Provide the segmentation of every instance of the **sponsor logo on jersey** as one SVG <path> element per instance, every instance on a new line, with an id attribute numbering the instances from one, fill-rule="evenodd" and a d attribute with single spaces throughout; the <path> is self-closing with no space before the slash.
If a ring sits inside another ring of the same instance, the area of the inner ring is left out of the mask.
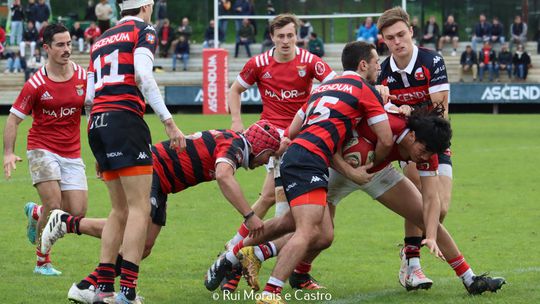
<path id="1" fill-rule="evenodd" d="M 262 77 L 264 79 L 268 79 L 272 78 L 271 74 L 267 71 L 267 73 L 266 71 Z"/>
<path id="2" fill-rule="evenodd" d="M 289 191 L 296 186 L 297 186 L 297 183 L 296 182 L 292 182 L 294 183 L 290 184 L 286 187 L 286 191 Z"/>
<path id="3" fill-rule="evenodd" d="M 433 59 L 433 64 L 437 64 L 438 62 L 442 60 L 442 57 L 438 56 L 435 56 Z"/>
<path id="4" fill-rule="evenodd" d="M 155 28 L 151 25 L 147 25 L 145 29 L 144 30 L 144 31 L 148 30 L 155 31 Z"/>
<path id="5" fill-rule="evenodd" d="M 137 158 L 137 160 L 143 159 L 147 159 L 150 157 L 144 152 L 140 152 Z"/>
<path id="6" fill-rule="evenodd" d="M 323 181 L 320 177 L 316 176 L 312 176 L 310 184 L 311 183 L 321 182 Z"/>
<path id="7" fill-rule="evenodd" d="M 121 152 L 109 152 L 111 153 L 106 153 L 106 157 L 108 158 L 112 158 L 116 157 L 123 156 L 123 153 Z"/>
<path id="8" fill-rule="evenodd" d="M 123 32 L 110 36 L 102 39 L 101 39 L 95 43 L 92 47 L 92 52 L 103 46 L 111 44 L 118 42 L 125 42 L 130 40 L 130 36 L 129 33 Z"/>
<path id="9" fill-rule="evenodd" d="M 388 84 L 396 82 L 395 78 L 394 78 L 391 76 L 390 75 L 387 79 L 387 83 L 390 83 Z"/>
<path id="10" fill-rule="evenodd" d="M 403 102 L 417 101 L 417 102 L 421 101 L 426 100 L 429 94 L 427 91 L 418 91 L 414 92 L 399 94 L 397 96 L 398 101 Z"/>
<path id="11" fill-rule="evenodd" d="M 423 72 L 422 67 L 420 67 L 415 71 L 414 76 L 416 80 L 424 80 L 425 78 L 425 76 Z"/>
<path id="12" fill-rule="evenodd" d="M 437 74 L 441 72 L 446 70 L 446 69 L 445 65 L 443 65 L 439 67 L 435 70 L 434 74 Z"/>
<path id="13" fill-rule="evenodd" d="M 306 67 L 305 65 L 303 66 L 297 66 L 298 71 L 298 75 L 301 77 L 307 76 L 306 75 Z"/>
<path id="14" fill-rule="evenodd" d="M 46 91 L 42 94 L 41 99 L 42 101 L 47 100 L 52 100 L 53 98 L 48 91 Z"/>
<path id="15" fill-rule="evenodd" d="M 154 34 L 148 33 L 147 33 L 145 38 L 148 43 L 153 44 L 155 43 L 156 38 Z"/>
<path id="16" fill-rule="evenodd" d="M 297 90 L 281 90 L 280 95 L 279 95 L 272 91 L 267 89 L 265 89 L 265 96 L 266 96 L 280 100 L 284 100 L 288 99 L 295 98 L 305 95 L 307 93 L 304 91 L 300 92 Z"/>
<path id="17" fill-rule="evenodd" d="M 76 91 L 78 96 L 83 96 L 84 92 L 83 87 L 85 86 L 82 84 L 78 84 L 80 85 L 76 85 Z"/>
<path id="18" fill-rule="evenodd" d="M 320 76 L 324 74 L 325 72 L 325 65 L 321 62 L 320 61 L 315 64 L 315 70 L 316 74 Z"/>
<path id="19" fill-rule="evenodd" d="M 432 83 L 438 81 L 440 81 L 447 78 L 447 77 L 446 75 L 442 75 L 440 76 L 439 76 L 431 80 Z"/>

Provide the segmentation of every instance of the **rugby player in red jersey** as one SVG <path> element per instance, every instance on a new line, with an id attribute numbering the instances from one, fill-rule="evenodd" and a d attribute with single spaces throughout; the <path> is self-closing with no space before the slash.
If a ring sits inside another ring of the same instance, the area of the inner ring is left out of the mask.
<path id="1" fill-rule="evenodd" d="M 35 244 L 37 239 L 36 230 L 41 232 L 46 222 L 46 217 L 40 214 L 48 215 L 50 210 L 61 209 L 69 212 L 76 218 L 84 216 L 87 209 L 87 183 L 84 164 L 80 154 L 80 120 L 83 107 L 86 84 L 86 71 L 81 67 L 70 60 L 71 50 L 71 39 L 68 29 L 60 24 L 51 24 L 44 29 L 44 47 L 49 59 L 46 65 L 41 68 L 25 83 L 21 92 L 10 110 L 6 123 L 4 133 L 4 175 L 9 179 L 18 162 L 22 160 L 14 151 L 18 126 L 28 115 L 32 116 L 33 122 L 28 135 L 27 150 L 28 163 L 33 185 L 35 186 L 43 206 L 29 203 L 25 206 L 25 212 L 28 218 L 28 229 L 27 234 L 30 241 Z M 33 272 L 45 275 L 58 275 L 62 273 L 53 268 L 48 251 L 42 253 L 37 247 L 37 264 Z M 89 225 L 91 229 L 83 232 L 96 235 L 96 230 Z"/>
<path id="2" fill-rule="evenodd" d="M 270 24 L 270 35 L 275 47 L 259 55 L 252 57 L 245 65 L 231 87 L 228 97 L 228 101 L 232 120 L 231 128 L 235 131 L 243 131 L 243 125 L 241 115 L 241 93 L 256 84 L 262 99 L 263 108 L 260 119 L 265 119 L 277 126 L 283 136 L 284 130 L 288 127 L 300 107 L 307 102 L 312 88 L 313 79 L 316 79 L 323 83 L 335 77 L 335 72 L 320 58 L 304 49 L 296 47 L 297 33 L 299 22 L 295 15 L 288 14 L 282 14 L 273 18 Z M 276 217 L 288 210 L 288 205 L 279 176 L 279 158 L 272 157 L 267 167 L 267 175 L 260 196 L 253 206 L 255 213 L 262 219 L 272 205 L 276 204 Z M 245 225 L 241 225 L 236 235 L 227 243 L 226 247 L 230 248 L 247 236 L 248 232 Z M 237 282 L 240 275 L 236 272 L 228 275 L 230 282 L 226 286 L 222 283 L 222 289 L 234 290 L 237 286 L 232 282 Z"/>
<path id="3" fill-rule="evenodd" d="M 381 71 L 378 82 L 383 85 L 388 86 L 390 94 L 394 95 L 396 99 L 391 101 L 403 111 L 409 112 L 414 109 L 441 104 L 446 110 L 444 117 L 448 118 L 448 100 L 449 86 L 445 63 L 442 57 L 434 51 L 417 47 L 412 40 L 413 33 L 408 14 L 401 7 L 395 7 L 384 12 L 378 21 L 378 28 L 391 54 L 381 65 Z M 422 231 L 417 227 L 408 221 L 405 221 L 405 233 L 404 246 L 400 252 L 401 260 L 401 265 L 399 273 L 399 283 L 408 290 L 430 287 L 433 281 L 424 275 L 420 265 L 420 248 L 423 242 Z M 451 198 L 452 182 L 452 164 L 449 149 L 438 155 L 439 167 L 438 171 L 439 189 L 438 193 L 441 204 L 441 214 L 440 218 L 442 222 L 448 210 Z M 404 174 L 420 188 L 421 184 L 418 173 L 414 164 L 402 163 Z"/>
<path id="4" fill-rule="evenodd" d="M 186 137 L 186 149 L 181 152 L 174 151 L 169 140 L 152 146 L 153 170 L 152 188 L 149 203 L 151 207 L 150 218 L 146 236 L 143 258 L 149 256 L 162 227 L 166 225 L 167 196 L 208 181 L 217 180 L 223 194 L 244 218 L 247 227 L 256 234 L 260 232 L 263 226 L 261 221 L 253 212 L 245 198 L 239 184 L 233 176 L 238 168 L 252 169 L 267 163 L 269 158 L 277 151 L 280 145 L 280 137 L 276 128 L 265 120 L 261 120 L 255 123 L 242 133 L 236 133 L 230 130 L 211 130 L 199 132 Z M 77 284 L 73 284 L 68 293 L 68 299 L 78 303 L 92 303 L 97 284 L 97 269 Z M 48 249 L 60 238 L 66 233 L 72 232 L 75 223 L 65 221 L 55 222 L 51 220 L 46 224 L 51 226 L 53 232 L 43 239 L 43 245 Z M 116 259 L 116 275 L 121 273 L 120 267 L 123 256 L 119 254 Z M 78 228 L 84 230 L 86 223 L 81 221 Z"/>

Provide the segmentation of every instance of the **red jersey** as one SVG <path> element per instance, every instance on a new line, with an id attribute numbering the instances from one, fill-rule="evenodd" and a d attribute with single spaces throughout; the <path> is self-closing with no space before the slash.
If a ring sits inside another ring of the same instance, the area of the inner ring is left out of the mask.
<path id="1" fill-rule="evenodd" d="M 314 90 L 306 107 L 304 121 L 300 132 L 292 143 L 297 144 L 318 155 L 328 163 L 332 156 L 343 143 L 344 139 L 349 137 L 357 123 L 363 118 L 371 125 L 387 119 L 387 115 L 382 105 L 382 99 L 375 89 L 363 81 L 359 74 L 351 71 L 345 71 L 342 76 L 326 82 Z"/>
<path id="2" fill-rule="evenodd" d="M 378 172 L 394 161 L 408 161 L 411 159 L 404 159 L 399 152 L 399 145 L 403 139 L 408 133 L 410 131 L 407 127 L 407 121 L 404 117 L 394 114 L 388 114 L 388 118 L 393 135 L 394 144 L 390 153 L 383 162 L 369 171 L 370 172 Z M 432 176 L 437 174 L 438 166 L 438 156 L 434 153 L 427 163 L 417 163 L 416 166 L 420 176 Z M 358 136 L 362 136 L 374 145 L 377 141 L 377 136 L 371 129 L 366 121 L 361 121 L 355 129 Z M 366 152 L 374 148 L 370 146 L 371 147 L 366 147 Z M 361 144 L 366 142 L 360 141 Z"/>
<path id="3" fill-rule="evenodd" d="M 261 118 L 269 121 L 277 127 L 285 130 L 289 125 L 297 112 L 308 99 L 312 88 L 313 79 L 315 78 L 322 82 L 324 82 L 335 77 L 335 72 L 320 58 L 304 49 L 296 48 L 296 55 L 294 59 L 288 62 L 282 63 L 276 61 L 273 56 L 275 48 L 272 49 L 259 55 L 252 57 L 243 68 L 237 78 L 238 83 L 247 89 L 256 83 L 262 99 L 263 107 Z"/>
<path id="4" fill-rule="evenodd" d="M 132 111 L 142 117 L 145 111 L 145 103 L 144 98 L 137 86 L 135 78 L 134 56 L 135 52 L 141 52 L 153 58 L 156 47 L 156 34 L 154 28 L 137 17 L 124 17 L 116 26 L 106 31 L 92 46 L 89 72 L 94 72 L 95 92 L 94 104 L 91 114 L 110 111 Z"/>
<path id="5" fill-rule="evenodd" d="M 203 182 L 210 181 L 215 179 L 215 166 L 220 162 L 226 162 L 234 168 L 243 167 L 247 168 L 249 163 L 249 152 L 248 145 L 243 136 L 230 130 L 210 130 L 196 133 L 186 137 L 186 141 L 187 147 L 183 152 L 179 153 L 170 148 L 170 141 L 164 141 L 152 147 L 153 163 L 154 172 L 158 175 L 162 190 L 166 194 L 179 192 L 187 188 Z"/>
<path id="6" fill-rule="evenodd" d="M 32 126 L 29 131 L 27 143 L 27 150 L 44 149 L 67 158 L 80 158 L 80 123 L 86 88 L 86 71 L 78 65 L 72 62 L 74 73 L 70 80 L 63 82 L 55 82 L 48 78 L 45 67 L 40 68 L 26 83 L 9 112 L 22 119 L 31 114 L 33 118 Z"/>
<path id="7" fill-rule="evenodd" d="M 400 70 L 397 66 L 392 56 L 385 59 L 381 65 L 381 72 L 377 82 L 389 87 L 390 94 L 397 96 L 397 100 L 391 101 L 398 106 L 406 104 L 409 105 L 424 105 L 431 106 L 430 94 L 445 91 L 449 91 L 449 86 L 445 63 L 441 55 L 433 51 L 426 49 L 414 46 L 412 58 L 408 65 L 404 70 Z"/>

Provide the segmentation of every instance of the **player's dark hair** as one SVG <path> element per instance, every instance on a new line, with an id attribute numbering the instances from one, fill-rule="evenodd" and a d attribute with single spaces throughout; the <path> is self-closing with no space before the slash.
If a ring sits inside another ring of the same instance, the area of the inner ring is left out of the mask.
<path id="1" fill-rule="evenodd" d="M 131 16 L 135 16 L 139 14 L 141 10 L 141 7 L 133 9 L 122 10 L 120 14 L 122 16 L 120 17 Z M 120 5 L 123 3 L 123 0 L 117 0 L 117 4 Z"/>
<path id="2" fill-rule="evenodd" d="M 49 45 L 49 46 L 52 44 L 54 35 L 59 34 L 57 33 L 69 32 L 69 31 L 63 24 L 59 23 L 53 23 L 51 24 L 46 26 L 43 33 L 43 43 Z"/>
<path id="3" fill-rule="evenodd" d="M 372 51 L 376 47 L 372 44 L 361 41 L 355 41 L 347 43 L 343 50 L 341 58 L 342 64 L 344 71 L 357 71 L 359 63 L 363 60 L 369 62 L 373 56 Z"/>
<path id="4" fill-rule="evenodd" d="M 407 121 L 407 126 L 410 130 L 415 132 L 416 141 L 424 144 L 427 151 L 439 154 L 443 152 L 451 146 L 452 131 L 450 123 L 444 117 L 445 108 L 441 105 L 437 105 L 432 109 L 427 109 L 427 107 L 414 109 Z"/>
<path id="5" fill-rule="evenodd" d="M 295 31 L 297 31 L 299 26 L 299 21 L 297 17 L 295 15 L 291 14 L 280 14 L 270 21 L 269 27 L 270 31 L 270 33 L 273 37 L 275 29 L 279 29 L 282 28 L 291 23 L 293 23 L 295 28 Z"/>

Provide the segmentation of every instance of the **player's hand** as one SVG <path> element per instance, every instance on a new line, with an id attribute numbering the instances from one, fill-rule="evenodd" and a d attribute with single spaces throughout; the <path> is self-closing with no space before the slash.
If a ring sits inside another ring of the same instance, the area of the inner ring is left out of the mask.
<path id="1" fill-rule="evenodd" d="M 250 237 L 255 238 L 261 236 L 263 233 L 264 226 L 264 222 L 255 214 L 249 218 L 245 223 L 249 231 L 249 235 Z"/>
<path id="2" fill-rule="evenodd" d="M 391 95 L 388 87 L 386 86 L 380 85 L 376 85 L 375 88 L 381 96 L 383 100 L 383 104 L 385 104 L 391 100 L 396 100 L 397 98 L 397 96 L 393 95 Z"/>
<path id="3" fill-rule="evenodd" d="M 369 163 L 369 164 L 355 168 L 352 169 L 352 173 L 349 177 L 352 181 L 359 185 L 362 185 L 369 182 L 372 178 L 374 174 L 372 173 L 368 173 L 367 171 L 372 168 L 373 164 L 374 163 Z"/>
<path id="4" fill-rule="evenodd" d="M 274 154 L 278 157 L 279 157 L 285 152 L 289 145 L 290 145 L 291 141 L 288 137 L 283 136 L 281 139 L 280 144 L 278 151 Z"/>
<path id="5" fill-rule="evenodd" d="M 244 130 L 244 126 L 242 121 L 240 120 L 238 121 L 233 121 L 231 125 L 231 130 L 233 130 L 235 132 L 243 132 Z"/>
<path id="6" fill-rule="evenodd" d="M 401 105 L 399 108 L 399 114 L 401 114 L 405 116 L 410 116 L 413 110 L 413 108 L 411 106 L 407 105 Z"/>
<path id="7" fill-rule="evenodd" d="M 4 170 L 5 178 L 8 179 L 12 176 L 11 175 L 12 170 L 16 170 L 16 162 L 21 162 L 22 160 L 20 157 L 12 153 L 4 155 L 4 161 L 3 166 L 4 164 Z"/>
<path id="8" fill-rule="evenodd" d="M 96 177 L 101 180 L 103 180 L 103 172 L 97 161 L 96 160 L 95 165 Z"/>
<path id="9" fill-rule="evenodd" d="M 186 140 L 184 135 L 179 129 L 171 118 L 164 122 L 165 124 L 166 132 L 170 140 L 170 147 L 176 151 L 178 152 L 182 152 L 186 147 Z"/>
<path id="10" fill-rule="evenodd" d="M 445 258 L 441 251 L 440 250 L 435 240 L 426 238 L 426 239 L 421 240 L 423 241 L 420 243 L 430 249 L 430 253 L 434 255 L 442 260 L 445 260 Z"/>

